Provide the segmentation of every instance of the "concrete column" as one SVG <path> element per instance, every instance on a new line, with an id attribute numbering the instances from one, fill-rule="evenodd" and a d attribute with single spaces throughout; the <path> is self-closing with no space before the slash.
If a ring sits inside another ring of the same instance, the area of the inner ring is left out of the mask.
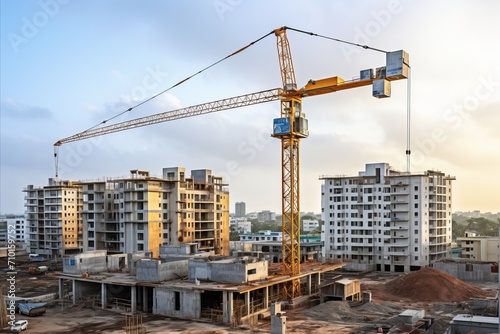
<path id="1" fill-rule="evenodd" d="M 233 311 L 233 293 L 229 291 L 223 291 L 223 322 L 226 323 L 231 323 L 232 319 Z"/>
<path id="2" fill-rule="evenodd" d="M 311 295 L 312 291 L 312 275 L 314 274 L 311 274 L 307 276 L 307 283 L 308 295 Z"/>
<path id="3" fill-rule="evenodd" d="M 135 313 L 137 310 L 137 304 L 136 300 L 137 298 L 136 293 L 137 295 L 136 286 L 131 286 L 131 313 Z"/>
<path id="4" fill-rule="evenodd" d="M 153 314 L 157 314 L 158 310 L 157 312 L 157 303 L 156 292 L 156 288 L 153 288 L 153 307 L 152 312 Z"/>
<path id="5" fill-rule="evenodd" d="M 316 277 L 316 286 L 319 291 L 319 287 L 321 283 L 321 274 L 319 273 L 317 273 L 315 277 Z"/>
<path id="6" fill-rule="evenodd" d="M 64 282 L 62 278 L 59 278 L 58 281 L 58 290 L 59 300 L 62 300 L 64 297 L 64 287 L 63 289 L 64 285 Z"/>
<path id="7" fill-rule="evenodd" d="M 148 299 L 147 298 L 147 288 L 148 287 L 144 286 L 142 288 L 142 297 L 143 311 L 146 312 L 147 312 Z"/>
<path id="8" fill-rule="evenodd" d="M 250 292 L 246 292 L 245 294 L 245 298 L 247 313 L 247 315 L 250 315 Z"/>
<path id="9" fill-rule="evenodd" d="M 101 283 L 101 305 L 102 309 L 106 309 L 107 307 L 107 292 L 106 285 L 105 283 Z"/>
<path id="10" fill-rule="evenodd" d="M 72 285 L 73 298 L 72 302 L 73 300 L 73 305 L 76 305 L 77 297 L 76 280 L 74 279 L 73 278 Z"/>
<path id="11" fill-rule="evenodd" d="M 264 308 L 269 308 L 269 286 L 266 286 L 264 289 Z"/>

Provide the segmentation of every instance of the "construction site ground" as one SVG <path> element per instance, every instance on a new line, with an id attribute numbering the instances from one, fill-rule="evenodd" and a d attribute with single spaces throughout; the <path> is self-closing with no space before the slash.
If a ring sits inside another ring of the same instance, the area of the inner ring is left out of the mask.
<path id="1" fill-rule="evenodd" d="M 496 297 L 498 290 L 498 283 L 468 283 L 460 281 L 431 268 L 406 274 L 360 273 L 341 273 L 345 278 L 360 279 L 363 291 L 369 290 L 372 294 L 372 301 L 368 303 L 341 301 L 331 301 L 321 304 L 315 299 L 307 306 L 285 311 L 287 319 L 287 333 L 376 333 L 379 326 L 387 330 L 397 322 L 397 315 L 407 309 L 425 309 L 426 316 L 434 319 L 433 329 L 435 334 L 444 333 L 450 321 L 455 315 L 469 313 L 469 298 Z M 16 320 L 29 319 L 29 329 L 23 333 L 74 333 L 127 333 L 126 313 L 88 307 L 81 305 L 73 305 L 69 302 L 52 301 L 47 304 L 47 312 L 42 316 L 30 318 L 22 315 L 16 315 Z M 270 333 L 270 318 L 262 319 L 257 323 L 236 328 L 228 325 L 214 324 L 207 321 L 190 321 L 149 314 L 140 314 L 145 333 L 187 333 L 194 334 L 209 333 L 213 334 L 236 333 Z M 35 263 L 20 260 L 17 264 L 16 285 L 16 296 L 21 297 L 31 297 L 58 292 L 58 279 L 51 275 L 30 275 L 27 269 Z M 48 266 L 53 270 L 62 270 L 56 263 L 47 261 L 35 264 Z M 0 283 L 0 289 L 4 295 L 9 287 L 3 278 Z M 6 268 L 6 259 L 0 259 L 1 268 Z M 2 332 L 9 332 L 9 328 L 4 328 Z"/>

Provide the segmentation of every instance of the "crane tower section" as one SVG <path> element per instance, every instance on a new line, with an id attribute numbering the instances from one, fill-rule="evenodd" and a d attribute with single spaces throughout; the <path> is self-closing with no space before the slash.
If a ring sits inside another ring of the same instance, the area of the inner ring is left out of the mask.
<path id="1" fill-rule="evenodd" d="M 280 118 L 274 119 L 272 136 L 281 140 L 282 202 L 282 273 L 296 278 L 300 273 L 300 167 L 299 163 L 300 139 L 308 136 L 307 120 L 302 112 L 302 98 L 297 93 L 297 88 L 289 44 L 286 34 L 286 27 L 276 29 L 278 54 L 284 92 L 281 98 L 281 113 Z M 300 279 L 295 279 L 284 286 L 285 299 L 290 300 L 300 295 Z"/>

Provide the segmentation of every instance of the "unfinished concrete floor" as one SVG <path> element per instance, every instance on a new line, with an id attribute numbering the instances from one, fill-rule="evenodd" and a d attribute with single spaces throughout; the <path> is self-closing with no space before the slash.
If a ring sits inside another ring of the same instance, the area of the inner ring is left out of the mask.
<path id="1" fill-rule="evenodd" d="M 452 302 L 414 301 L 403 298 L 396 298 L 384 294 L 384 285 L 390 281 L 396 279 L 400 274 L 388 274 L 371 273 L 351 277 L 361 279 L 363 289 L 371 289 L 373 296 L 373 303 L 361 305 L 350 304 L 346 302 L 329 302 L 312 307 L 285 311 L 287 318 L 287 333 L 305 334 L 310 333 L 376 333 L 376 326 L 393 324 L 397 315 L 407 308 L 424 308 L 428 316 L 433 317 L 436 322 L 435 334 L 444 333 L 450 320 L 457 314 L 467 313 L 467 302 Z M 30 325 L 26 334 L 69 333 L 75 334 L 84 333 L 108 333 L 113 334 L 126 333 L 125 314 L 96 308 L 86 308 L 67 304 L 63 307 L 59 302 L 55 301 L 48 305 L 48 310 L 43 316 L 32 318 L 16 315 L 17 319 L 29 319 Z M 236 328 L 204 322 L 180 320 L 143 313 L 142 321 L 147 333 L 225 334 L 230 333 L 270 333 L 270 319 L 265 319 L 257 324 Z M 27 268 L 33 264 L 25 263 L 19 266 L 18 275 L 19 296 L 39 295 L 57 291 L 58 278 L 47 276 L 41 276 L 34 280 L 27 272 Z M 492 296 L 498 291 L 498 283 L 487 284 L 483 283 L 476 285 Z"/>

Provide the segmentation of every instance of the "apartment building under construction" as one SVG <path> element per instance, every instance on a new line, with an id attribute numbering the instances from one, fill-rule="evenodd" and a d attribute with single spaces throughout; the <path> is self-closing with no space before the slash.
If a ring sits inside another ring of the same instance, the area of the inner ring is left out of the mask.
<path id="1" fill-rule="evenodd" d="M 83 226 L 81 214 L 82 206 L 82 199 L 81 188 L 76 181 L 65 181 L 51 178 L 48 185 L 44 186 L 40 186 L 28 185 L 25 189 L 26 223 L 28 227 L 27 237 L 28 249 L 31 253 L 36 253 L 48 258 L 54 258 L 79 253 L 83 250 L 82 238 Z"/>
<path id="2" fill-rule="evenodd" d="M 159 248 L 163 245 L 175 246 L 184 243 L 197 243 L 200 251 L 212 251 L 216 254 L 229 255 L 229 196 L 221 177 L 212 175 L 211 169 L 191 170 L 191 176 L 186 175 L 185 167 L 163 168 L 163 175 L 159 177 L 151 176 L 147 170 L 132 170 L 129 177 L 115 178 L 108 178 L 104 180 L 81 182 L 83 198 L 83 208 L 82 212 L 84 228 L 83 247 L 84 251 L 99 250 L 106 250 L 110 253 L 130 253 L 138 251 L 150 251 L 155 259 L 159 254 Z"/>

